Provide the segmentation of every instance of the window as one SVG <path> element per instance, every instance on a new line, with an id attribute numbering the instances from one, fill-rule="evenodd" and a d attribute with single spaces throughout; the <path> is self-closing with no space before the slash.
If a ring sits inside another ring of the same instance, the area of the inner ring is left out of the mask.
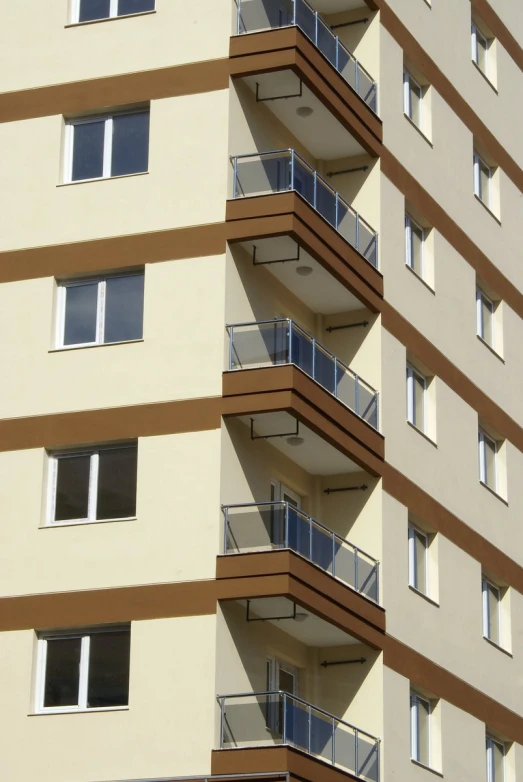
<path id="1" fill-rule="evenodd" d="M 498 446 L 495 440 L 488 436 L 481 428 L 478 433 L 479 467 L 479 471 L 480 481 L 494 491 L 497 491 L 497 460 Z"/>
<path id="2" fill-rule="evenodd" d="M 430 766 L 430 744 L 431 738 L 430 734 L 432 710 L 432 706 L 429 700 L 422 697 L 415 693 L 411 693 L 410 700 L 411 742 L 411 755 L 412 759 L 426 766 Z"/>
<path id="3" fill-rule="evenodd" d="M 423 228 L 415 222 L 411 216 L 406 213 L 405 218 L 406 265 L 413 270 L 419 277 L 424 278 L 424 252 L 425 232 Z"/>
<path id="4" fill-rule="evenodd" d="M 72 0 L 72 18 L 73 22 L 84 22 L 117 17 L 127 15 L 147 12 L 155 9 L 155 0 Z"/>
<path id="5" fill-rule="evenodd" d="M 425 407 L 426 379 L 409 364 L 407 364 L 406 374 L 407 382 L 407 420 L 412 424 L 422 431 L 424 431 L 425 425 Z"/>
<path id="6" fill-rule="evenodd" d="M 476 291 L 477 319 L 477 335 L 486 342 L 489 346 L 493 347 L 494 343 L 494 315 L 495 307 L 493 301 L 478 287 Z"/>
<path id="7" fill-rule="evenodd" d="M 483 577 L 482 582 L 483 616 L 483 636 L 499 646 L 501 637 L 500 628 L 501 604 L 501 592 L 499 588 L 487 579 Z"/>
<path id="8" fill-rule="evenodd" d="M 149 124 L 149 110 L 143 111 L 77 119 L 66 122 L 66 154 L 65 181 L 70 182 L 107 178 L 144 172 L 148 170 Z"/>
<path id="9" fill-rule="evenodd" d="M 58 295 L 58 320 L 57 347 L 62 348 L 84 345 L 97 345 L 141 339 L 143 334 L 143 314 L 144 274 L 138 274 L 114 276 L 103 278 L 93 278 L 59 284 Z"/>
<path id="10" fill-rule="evenodd" d="M 505 778 L 505 769 L 504 771 L 506 749 L 504 743 L 488 735 L 486 737 L 486 753 L 487 775 L 487 782 L 504 782 Z"/>
<path id="11" fill-rule="evenodd" d="M 410 524 L 408 532 L 408 543 L 409 547 L 408 551 L 409 571 L 409 585 L 424 594 L 428 594 L 428 538 L 426 534 Z"/>
<path id="12" fill-rule="evenodd" d="M 480 31 L 477 25 L 473 22 L 471 26 L 471 35 L 472 57 L 473 62 L 477 65 L 484 75 L 489 76 L 488 58 L 489 42 L 485 35 Z"/>
<path id="13" fill-rule="evenodd" d="M 47 633 L 41 635 L 38 642 L 38 664 L 37 711 L 54 712 L 125 707 L 128 703 L 130 648 L 130 627 L 120 627 L 112 629 Z"/>
<path id="14" fill-rule="evenodd" d="M 474 193 L 489 209 L 491 206 L 491 198 L 492 170 L 477 153 L 474 153 L 473 160 L 474 184 Z"/>
<path id="15" fill-rule="evenodd" d="M 422 129 L 422 111 L 423 89 L 407 70 L 404 70 L 404 112 L 418 128 Z"/>
<path id="16" fill-rule="evenodd" d="M 137 453 L 137 446 L 135 444 L 51 455 L 50 460 L 50 500 L 49 523 L 77 523 L 128 518 L 134 517 L 136 513 Z"/>

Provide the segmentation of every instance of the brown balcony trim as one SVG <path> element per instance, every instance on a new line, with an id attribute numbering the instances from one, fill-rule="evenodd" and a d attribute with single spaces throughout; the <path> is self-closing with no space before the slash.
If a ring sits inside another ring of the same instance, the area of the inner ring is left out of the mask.
<path id="1" fill-rule="evenodd" d="M 230 73 L 232 77 L 241 77 L 258 73 L 292 69 L 326 107 L 373 157 L 379 157 L 383 135 L 381 121 L 297 26 L 231 37 L 230 46 Z"/>
<path id="2" fill-rule="evenodd" d="M 227 236 L 228 242 L 238 242 L 263 237 L 290 235 L 344 286 L 374 312 L 378 312 L 383 294 L 383 278 L 380 272 L 367 261 L 297 193 L 293 192 L 279 193 L 228 200 L 226 206 Z"/>
<path id="3" fill-rule="evenodd" d="M 222 600 L 225 594 L 231 595 L 235 599 L 267 596 L 267 590 L 270 586 L 270 579 L 265 585 L 265 579 L 274 576 L 284 576 L 289 591 L 285 594 L 295 601 L 300 596 L 299 602 L 332 623 L 353 634 L 359 635 L 362 628 L 351 619 L 340 622 L 341 616 L 339 608 L 381 632 L 385 632 L 385 612 L 383 608 L 327 573 L 320 568 L 289 549 L 272 551 L 222 555 L 218 556 L 216 574 L 218 582 L 224 579 L 229 580 L 223 591 L 218 585 L 218 593 Z M 363 642 L 368 643 L 368 628 L 365 628 L 365 635 L 359 637 Z M 273 578 L 273 589 L 278 580 Z"/>
<path id="4" fill-rule="evenodd" d="M 211 774 L 244 774 L 258 772 L 262 773 L 282 771 L 288 772 L 293 780 L 305 780 L 309 782 L 342 782 L 342 780 L 359 780 L 352 774 L 310 755 L 288 746 L 274 746 L 272 747 L 259 747 L 213 750 L 211 757 Z"/>
<path id="5" fill-rule="evenodd" d="M 285 365 L 255 369 L 235 370 L 223 373 L 223 416 L 232 416 L 286 410 L 360 464 L 366 469 L 379 468 L 379 463 L 384 457 L 384 437 L 294 365 Z"/>

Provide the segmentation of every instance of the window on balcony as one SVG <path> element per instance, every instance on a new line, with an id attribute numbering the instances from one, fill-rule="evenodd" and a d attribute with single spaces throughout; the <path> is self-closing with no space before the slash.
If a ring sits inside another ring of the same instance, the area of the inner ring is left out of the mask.
<path id="1" fill-rule="evenodd" d="M 38 645 L 38 658 L 36 710 L 40 712 L 58 712 L 81 711 L 93 709 L 112 709 L 126 707 L 128 703 L 130 646 L 130 627 L 126 626 L 108 629 L 76 630 L 40 634 Z"/>
<path id="2" fill-rule="evenodd" d="M 432 702 L 416 693 L 411 692 L 410 701 L 411 758 L 427 767 L 431 767 L 431 736 Z"/>
<path id="3" fill-rule="evenodd" d="M 52 454 L 49 460 L 49 509 L 48 524 L 82 523 L 131 518 L 136 516 L 137 444 L 131 444 L 80 451 Z"/>
<path id="4" fill-rule="evenodd" d="M 141 339 L 143 334 L 143 314 L 144 274 L 121 275 L 58 283 L 57 332 L 57 348 L 98 345 L 137 340 Z"/>
<path id="5" fill-rule="evenodd" d="M 79 23 L 99 20 L 146 12 L 155 10 L 155 0 L 72 0 L 72 23 Z"/>
<path id="6" fill-rule="evenodd" d="M 486 737 L 486 755 L 487 777 L 487 782 L 505 782 L 505 766 L 506 746 L 503 742 L 487 734 Z"/>
<path id="7" fill-rule="evenodd" d="M 485 22 L 474 13 L 471 24 L 471 59 L 478 69 L 495 88 L 496 76 L 496 60 L 497 58 L 495 37 L 489 29 Z"/>
<path id="8" fill-rule="evenodd" d="M 65 182 L 74 182 L 108 178 L 146 172 L 148 168 L 149 130 L 149 109 L 145 110 L 69 120 L 66 124 L 66 137 Z"/>

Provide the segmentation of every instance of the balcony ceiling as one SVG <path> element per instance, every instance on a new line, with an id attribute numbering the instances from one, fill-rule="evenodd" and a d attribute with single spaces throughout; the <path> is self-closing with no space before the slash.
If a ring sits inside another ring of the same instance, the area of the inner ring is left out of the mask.
<path id="1" fill-rule="evenodd" d="M 291 69 L 269 73 L 261 73 L 246 77 L 244 81 L 255 94 L 258 86 L 258 96 L 262 98 L 280 96 L 277 100 L 264 101 L 264 103 L 316 159 L 330 160 L 367 154 L 363 148 L 335 118 L 318 98 L 303 83 L 301 89 L 301 97 L 283 97 L 297 95 L 300 91 L 300 79 Z M 297 110 L 306 106 L 314 111 L 309 117 L 299 117 Z"/>
<path id="2" fill-rule="evenodd" d="M 310 4 L 318 11 L 322 14 L 330 14 L 343 12 L 359 8 L 367 8 L 365 0 L 309 0 Z"/>

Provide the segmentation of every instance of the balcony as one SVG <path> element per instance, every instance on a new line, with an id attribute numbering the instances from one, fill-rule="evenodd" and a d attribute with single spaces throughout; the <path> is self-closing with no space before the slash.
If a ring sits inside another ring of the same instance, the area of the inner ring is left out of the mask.
<path id="1" fill-rule="evenodd" d="M 269 321 L 229 324 L 227 328 L 229 335 L 229 371 L 289 365 L 295 365 L 343 405 L 376 430 L 378 429 L 378 393 L 324 346 L 290 319 L 276 319 Z"/>
<path id="2" fill-rule="evenodd" d="M 377 84 L 349 50 L 315 10 L 304 0 L 238 0 L 237 27 L 237 35 L 289 27 L 298 27 L 351 88 L 376 115 L 377 111 Z"/>
<path id="3" fill-rule="evenodd" d="M 356 547 L 315 519 L 287 502 L 275 502 L 249 503 L 223 506 L 225 520 L 224 553 L 229 555 L 290 549 L 372 601 L 379 602 L 379 562 Z"/>
<path id="4" fill-rule="evenodd" d="M 380 750 L 379 739 L 290 693 L 279 690 L 275 691 L 222 695 L 218 696 L 221 711 L 220 730 L 220 749 L 267 747 L 286 745 L 318 760 L 323 761 L 356 778 L 374 782 L 379 782 Z"/>

